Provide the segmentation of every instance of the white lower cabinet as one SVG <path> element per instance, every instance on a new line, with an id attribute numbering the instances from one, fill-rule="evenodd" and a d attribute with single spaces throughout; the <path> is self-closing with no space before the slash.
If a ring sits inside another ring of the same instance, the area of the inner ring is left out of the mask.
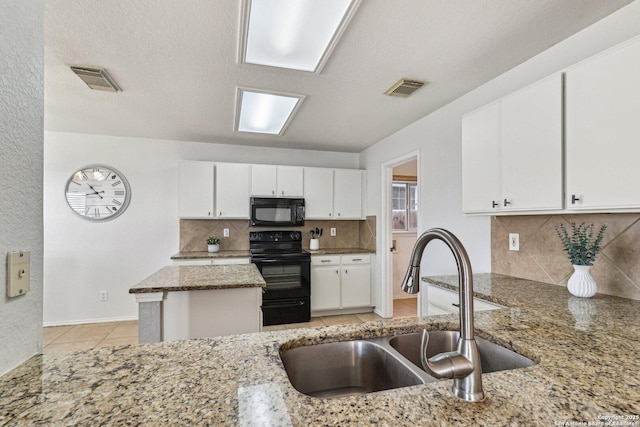
<path id="1" fill-rule="evenodd" d="M 370 267 L 370 254 L 350 254 L 344 255 L 312 256 L 311 267 L 311 311 L 336 310 L 370 306 L 371 302 Z"/>
<path id="2" fill-rule="evenodd" d="M 311 310 L 314 311 L 335 309 L 340 308 L 341 289 L 340 264 L 340 256 L 312 256 L 311 279 Z"/>
<path id="3" fill-rule="evenodd" d="M 428 306 L 427 315 L 453 313 L 459 313 L 459 292 L 443 288 L 433 285 L 428 285 L 427 290 Z M 473 300 L 474 312 L 487 311 L 506 308 L 500 305 L 475 298 Z"/>

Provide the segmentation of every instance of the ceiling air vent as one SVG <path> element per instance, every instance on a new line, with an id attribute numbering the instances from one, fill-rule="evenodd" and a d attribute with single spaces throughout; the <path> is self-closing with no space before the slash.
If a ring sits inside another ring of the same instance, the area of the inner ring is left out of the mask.
<path id="1" fill-rule="evenodd" d="M 115 92 L 122 91 L 105 69 L 70 66 L 71 70 L 79 76 L 91 89 L 98 90 Z"/>
<path id="2" fill-rule="evenodd" d="M 417 90 L 425 85 L 425 83 L 418 81 L 405 79 L 401 79 L 384 92 L 385 94 L 390 96 L 407 97 L 411 95 Z"/>

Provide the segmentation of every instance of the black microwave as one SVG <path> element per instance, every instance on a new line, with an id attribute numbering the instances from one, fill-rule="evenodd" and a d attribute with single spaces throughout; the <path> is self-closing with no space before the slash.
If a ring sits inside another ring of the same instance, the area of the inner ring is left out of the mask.
<path id="1" fill-rule="evenodd" d="M 303 226 L 305 222 L 305 202 L 303 198 L 273 198 L 251 197 L 250 201 L 251 209 L 251 226 Z"/>

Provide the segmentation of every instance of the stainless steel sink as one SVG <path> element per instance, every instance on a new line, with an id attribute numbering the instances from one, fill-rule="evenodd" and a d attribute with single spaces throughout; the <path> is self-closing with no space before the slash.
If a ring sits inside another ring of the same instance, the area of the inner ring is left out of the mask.
<path id="1" fill-rule="evenodd" d="M 476 336 L 475 338 L 480 356 L 482 368 L 482 373 L 487 373 L 522 368 L 535 365 L 533 361 L 501 346 Z M 391 346 L 415 365 L 421 367 L 420 346 L 421 348 L 421 332 L 392 337 L 388 340 Z M 457 341 L 460 335 L 458 331 L 429 331 L 429 342 L 427 350 L 427 357 L 431 357 L 437 354 L 456 350 Z"/>
<path id="2" fill-rule="evenodd" d="M 281 352 L 281 357 L 290 381 L 295 388 L 302 393 L 316 397 L 334 397 L 355 394 L 361 394 L 425 383 L 420 376 L 404 361 L 374 342 L 361 340 L 352 341 L 328 343 L 294 348 Z"/>
<path id="3" fill-rule="evenodd" d="M 439 381 L 429 375 L 421 368 L 420 355 L 421 333 L 412 333 L 398 336 L 328 343 L 298 347 L 280 351 L 280 356 L 290 381 L 294 388 L 302 393 L 319 398 L 339 397 L 356 394 L 361 394 Z M 534 362 L 512 351 L 478 337 L 475 337 L 480 355 L 483 373 L 534 366 Z M 455 350 L 457 339 L 460 334 L 456 331 L 430 331 L 430 336 L 428 356 Z"/>

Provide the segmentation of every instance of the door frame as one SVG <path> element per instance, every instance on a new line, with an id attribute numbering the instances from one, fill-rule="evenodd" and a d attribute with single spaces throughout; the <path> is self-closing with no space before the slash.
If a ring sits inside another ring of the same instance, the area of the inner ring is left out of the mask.
<path id="1" fill-rule="evenodd" d="M 418 234 L 420 234 L 421 229 L 422 196 L 421 198 L 422 188 L 420 180 L 421 162 L 420 149 L 418 149 L 382 163 L 381 170 L 381 203 L 382 207 L 381 212 L 381 245 L 383 256 L 382 255 L 381 276 L 382 280 L 381 287 L 381 301 L 382 309 L 380 314 L 382 317 L 389 318 L 393 316 L 393 259 L 391 250 L 392 244 L 392 227 L 391 223 L 392 199 L 393 168 L 399 165 L 415 159 L 417 162 L 417 179 L 419 195 L 419 209 L 417 225 Z M 417 315 L 421 316 L 422 311 L 420 293 L 417 293 Z"/>

